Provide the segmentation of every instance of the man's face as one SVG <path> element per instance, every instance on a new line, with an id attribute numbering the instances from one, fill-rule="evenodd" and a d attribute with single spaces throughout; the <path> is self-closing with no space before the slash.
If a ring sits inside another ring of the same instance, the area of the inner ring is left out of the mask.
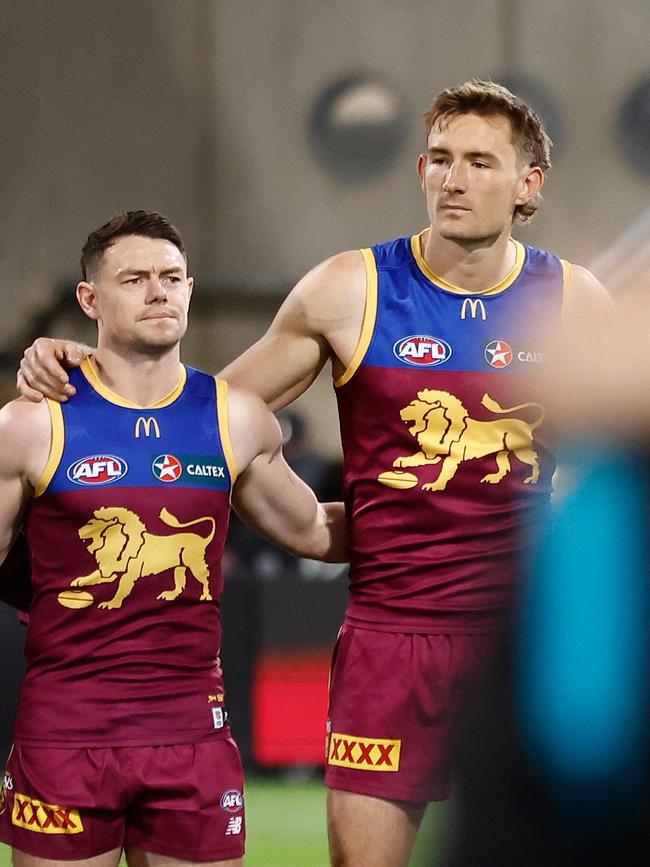
<path id="1" fill-rule="evenodd" d="M 437 124 L 429 133 L 427 154 L 420 157 L 418 169 L 432 227 L 441 237 L 463 243 L 482 242 L 510 232 L 515 206 L 523 203 L 542 186 L 543 176 L 540 170 L 525 165 L 512 142 L 512 131 L 509 119 L 498 115 L 484 117 L 474 114 L 454 115 L 441 126 Z"/>
<path id="2" fill-rule="evenodd" d="M 189 303 L 194 281 L 188 277 L 185 259 L 175 245 L 165 240 L 133 235 L 118 238 L 103 254 L 97 271 L 90 282 L 79 284 L 78 297 L 82 287 L 88 287 L 85 291 L 86 304 L 80 299 L 85 312 L 98 321 L 100 341 L 103 345 L 155 354 L 176 345 L 186 332 Z"/>

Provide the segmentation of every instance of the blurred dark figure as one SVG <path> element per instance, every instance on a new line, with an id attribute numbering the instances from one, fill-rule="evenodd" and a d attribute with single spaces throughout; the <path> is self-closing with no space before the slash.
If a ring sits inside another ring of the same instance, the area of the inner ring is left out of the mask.
<path id="1" fill-rule="evenodd" d="M 460 790 L 458 824 L 446 867 L 638 867 L 650 863 L 650 652 L 649 527 L 650 479 L 642 453 L 619 454 L 607 444 L 593 442 L 569 463 L 572 487 L 558 502 L 534 560 L 522 570 L 527 573 L 515 622 L 469 706 L 457 753 Z"/>

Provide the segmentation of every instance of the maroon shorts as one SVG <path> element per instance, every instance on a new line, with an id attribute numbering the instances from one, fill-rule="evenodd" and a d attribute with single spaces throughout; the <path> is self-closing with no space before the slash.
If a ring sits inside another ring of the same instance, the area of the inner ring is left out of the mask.
<path id="1" fill-rule="evenodd" d="M 345 624 L 341 630 L 333 656 L 328 722 L 326 783 L 328 787 L 394 800 L 422 803 L 448 798 L 451 778 L 451 756 L 458 714 L 462 701 L 484 667 L 494 643 L 494 636 L 482 634 L 407 634 L 376 631 Z"/>
<path id="2" fill-rule="evenodd" d="M 245 835 L 242 765 L 237 747 L 232 738 L 214 738 L 201 743 L 169 746 L 68 749 L 15 746 L 8 759 L 0 801 L 0 839 L 19 851 L 47 859 L 82 860 L 122 846 L 137 848 L 185 860 L 206 861 L 235 859 L 243 856 Z"/>

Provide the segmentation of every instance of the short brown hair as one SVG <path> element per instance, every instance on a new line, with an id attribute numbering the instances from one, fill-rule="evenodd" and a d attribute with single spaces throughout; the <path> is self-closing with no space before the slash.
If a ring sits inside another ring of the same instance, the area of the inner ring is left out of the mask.
<path id="1" fill-rule="evenodd" d="M 187 263 L 187 255 L 184 243 L 178 231 L 167 219 L 158 213 L 141 210 L 118 212 L 105 224 L 89 234 L 83 248 L 80 262 L 83 279 L 87 280 L 89 275 L 94 276 L 105 250 L 113 244 L 117 238 L 126 236 L 135 235 L 167 240 L 177 247 Z"/>
<path id="2" fill-rule="evenodd" d="M 453 116 L 472 113 L 482 116 L 499 115 L 510 119 L 513 135 L 513 142 L 530 167 L 540 167 L 544 173 L 551 167 L 550 156 L 552 141 L 544 129 L 541 120 L 532 108 L 502 85 L 495 82 L 472 79 L 459 86 L 447 89 L 439 94 L 425 115 L 427 137 L 434 126 L 443 124 Z M 524 205 L 518 205 L 514 211 L 514 220 L 524 224 L 531 219 L 541 203 L 541 195 L 537 194 Z"/>

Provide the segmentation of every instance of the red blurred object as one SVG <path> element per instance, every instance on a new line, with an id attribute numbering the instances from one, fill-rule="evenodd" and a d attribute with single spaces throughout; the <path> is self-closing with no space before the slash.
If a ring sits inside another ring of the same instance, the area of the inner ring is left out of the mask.
<path id="1" fill-rule="evenodd" d="M 326 650 L 309 651 L 275 652 L 263 654 L 257 663 L 253 688 L 253 756 L 260 766 L 325 765 L 325 725 L 327 712 L 330 653 Z"/>

